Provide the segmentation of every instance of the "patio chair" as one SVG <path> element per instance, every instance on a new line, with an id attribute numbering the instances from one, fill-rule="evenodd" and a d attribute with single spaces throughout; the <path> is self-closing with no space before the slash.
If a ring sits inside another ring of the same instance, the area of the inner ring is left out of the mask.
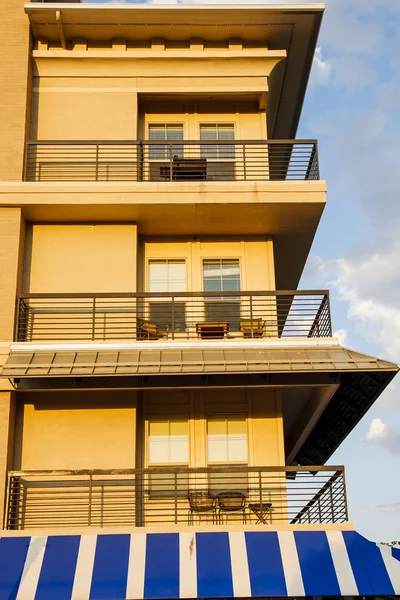
<path id="1" fill-rule="evenodd" d="M 242 512 L 242 517 L 243 523 L 246 523 L 246 494 L 242 492 L 236 491 L 228 492 L 219 493 L 216 497 L 217 501 L 217 522 L 222 523 L 223 514 L 227 517 L 228 513 L 229 514 L 237 512 Z"/>
<path id="2" fill-rule="evenodd" d="M 215 523 L 216 519 L 216 510 L 215 497 L 208 492 L 190 492 L 187 497 L 190 507 L 188 513 L 188 524 L 193 525 L 194 520 L 194 516 L 197 514 L 199 517 L 203 514 L 212 512 L 212 522 Z"/>
<path id="3" fill-rule="evenodd" d="M 160 326 L 153 322 L 145 320 L 139 320 L 138 323 L 137 339 L 149 339 L 157 340 L 161 338 L 168 338 L 169 332 L 169 326 L 167 325 Z"/>
<path id="4" fill-rule="evenodd" d="M 244 320 L 240 321 L 240 330 L 243 334 L 243 338 L 259 338 L 263 336 L 265 332 L 266 321 L 259 319 L 253 319 L 251 320 Z"/>

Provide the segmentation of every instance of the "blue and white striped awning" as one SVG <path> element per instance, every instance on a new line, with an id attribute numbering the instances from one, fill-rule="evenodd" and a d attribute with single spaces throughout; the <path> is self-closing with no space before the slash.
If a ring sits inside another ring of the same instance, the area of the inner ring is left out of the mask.
<path id="1" fill-rule="evenodd" d="M 363 596 L 400 594 L 400 551 L 372 543 L 353 531 L 254 531 L 109 534 L 76 536 L 72 535 L 41 537 L 0 537 L 0 600 L 51 600 L 195 598 L 289 596 Z"/>

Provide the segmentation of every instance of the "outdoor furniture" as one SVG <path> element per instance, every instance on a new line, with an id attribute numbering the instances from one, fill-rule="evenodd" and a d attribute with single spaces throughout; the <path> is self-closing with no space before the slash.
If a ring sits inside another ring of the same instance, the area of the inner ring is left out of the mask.
<path id="1" fill-rule="evenodd" d="M 196 331 L 197 335 L 203 339 L 223 339 L 225 335 L 227 335 L 229 331 L 229 322 L 202 322 L 200 323 L 196 323 Z"/>
<path id="2" fill-rule="evenodd" d="M 188 181 L 207 180 L 207 161 L 204 159 L 187 159 L 174 156 L 173 160 L 172 177 L 175 181 Z"/>
<path id="3" fill-rule="evenodd" d="M 167 325 L 160 326 L 153 322 L 145 320 L 138 321 L 137 338 L 140 339 L 149 339 L 157 340 L 164 337 L 168 339 L 169 331 L 169 326 Z"/>
<path id="4" fill-rule="evenodd" d="M 233 492 L 224 492 L 220 493 L 216 496 L 217 504 L 217 522 L 222 523 L 223 515 L 228 516 L 226 515 L 230 514 L 237 512 L 242 512 L 242 517 L 243 523 L 246 523 L 246 494 L 241 492 L 231 491 Z"/>
<path id="5" fill-rule="evenodd" d="M 258 503 L 249 503 L 248 508 L 256 515 L 257 519 L 256 524 L 267 524 L 267 517 L 270 523 L 272 523 L 272 503 L 268 502 L 260 502 Z"/>
<path id="6" fill-rule="evenodd" d="M 253 319 L 251 320 L 244 320 L 240 321 L 240 330 L 243 334 L 243 338 L 258 338 L 263 337 L 265 330 L 266 322 L 261 319 Z"/>
<path id="7" fill-rule="evenodd" d="M 188 513 L 188 524 L 193 525 L 195 515 L 200 516 L 207 513 L 212 513 L 212 522 L 215 523 L 216 519 L 216 515 L 215 496 L 214 496 L 208 492 L 190 492 L 187 497 L 190 507 Z"/>

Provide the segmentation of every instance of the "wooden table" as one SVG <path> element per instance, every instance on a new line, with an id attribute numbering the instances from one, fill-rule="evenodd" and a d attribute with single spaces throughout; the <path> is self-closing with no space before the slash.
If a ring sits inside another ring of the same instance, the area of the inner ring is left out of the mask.
<path id="1" fill-rule="evenodd" d="M 203 322 L 199 323 L 196 323 L 196 331 L 197 335 L 204 339 L 223 339 L 225 335 L 227 335 L 229 331 L 229 322 Z"/>

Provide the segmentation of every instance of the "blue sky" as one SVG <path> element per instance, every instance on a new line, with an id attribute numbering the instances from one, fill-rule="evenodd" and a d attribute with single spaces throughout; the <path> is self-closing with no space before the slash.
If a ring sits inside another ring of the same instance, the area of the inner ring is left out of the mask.
<path id="1" fill-rule="evenodd" d="M 328 203 L 308 261 L 301 285 L 305 289 L 330 287 L 334 327 L 347 347 L 400 362 L 400 75 L 400 2 L 396 0 L 326 0 L 326 9 L 311 78 L 297 138 L 317 138 L 319 142 L 321 173 L 328 184 Z M 330 464 L 346 464 L 350 518 L 359 531 L 371 539 L 379 541 L 400 540 L 400 377 L 399 375 L 332 458 Z M 239 2 L 177 0 L 175 1 L 149 0 L 149 4 L 231 4 Z M 276 0 L 274 4 L 286 3 Z"/>

